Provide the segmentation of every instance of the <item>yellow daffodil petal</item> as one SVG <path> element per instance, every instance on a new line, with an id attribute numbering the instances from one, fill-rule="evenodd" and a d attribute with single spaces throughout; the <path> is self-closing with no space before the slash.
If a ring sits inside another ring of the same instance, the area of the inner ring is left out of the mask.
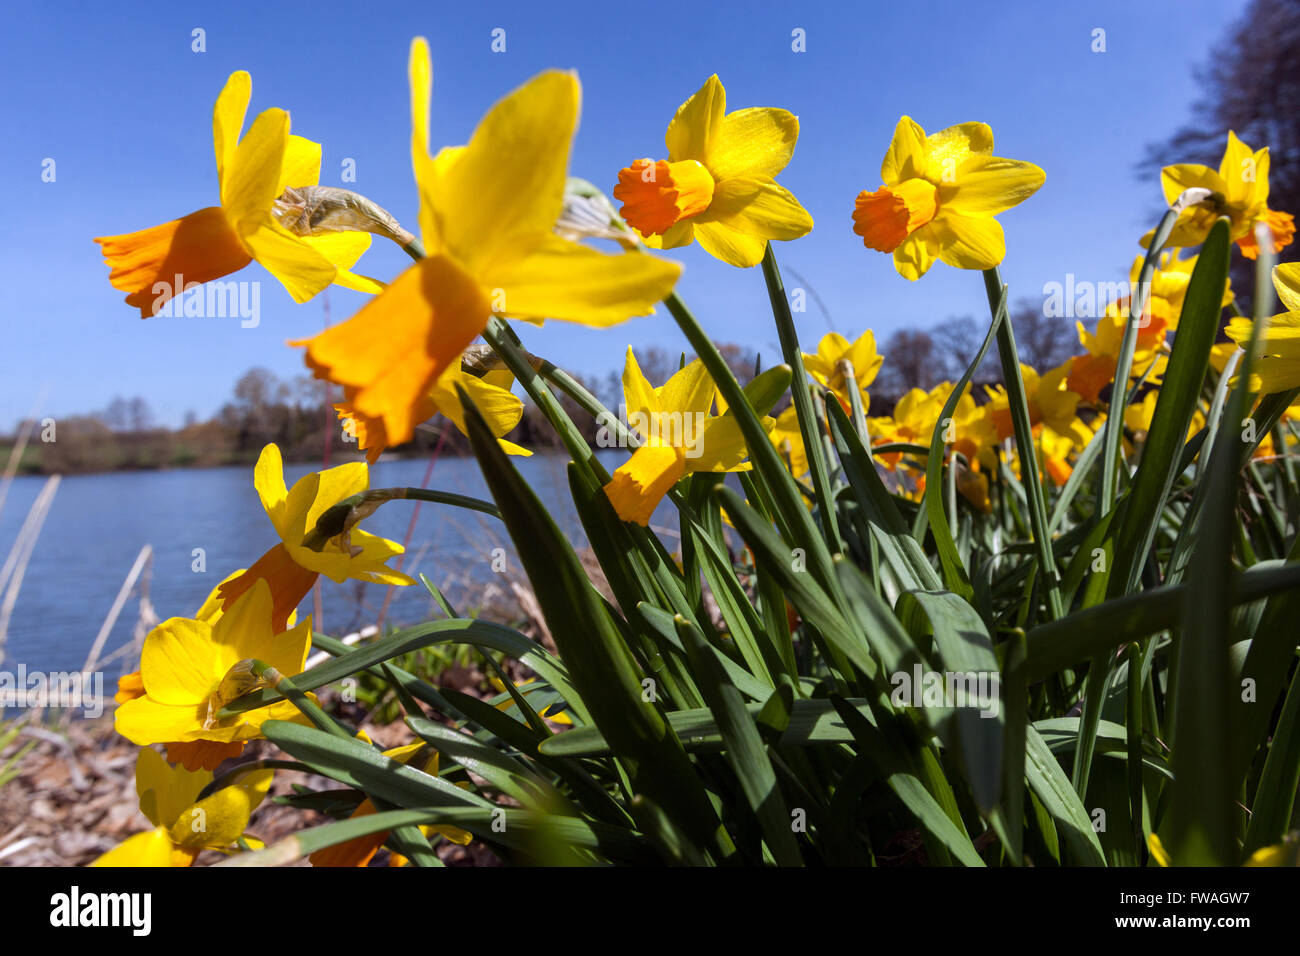
<path id="1" fill-rule="evenodd" d="M 604 253 L 548 234 L 527 255 L 492 273 L 487 284 L 501 293 L 500 312 L 511 317 L 537 319 L 552 318 L 600 327 L 617 324 L 632 316 L 653 314 L 655 303 L 669 294 L 682 271 L 679 264 L 640 253 Z"/>
<path id="2" fill-rule="evenodd" d="M 932 224 L 938 234 L 940 243 L 939 258 L 947 264 L 959 268 L 985 270 L 999 264 L 1005 256 L 1005 241 L 1002 228 L 996 219 L 979 216 L 966 216 L 945 210 Z"/>
<path id="3" fill-rule="evenodd" d="M 569 152 L 579 110 L 580 88 L 575 74 L 553 71 L 541 74 L 499 101 L 480 122 L 466 148 L 437 170 L 436 192 L 421 181 L 422 200 L 437 208 L 439 247 L 451 250 L 472 274 L 479 274 L 484 267 L 510 262 L 520 254 L 520 238 L 549 235 L 562 210 Z"/>
<path id="4" fill-rule="evenodd" d="M 281 453 L 277 445 L 270 443 L 263 447 L 254 470 L 254 485 L 264 509 L 278 533 L 283 534 L 287 528 L 286 519 L 286 507 L 288 492 L 283 475 L 283 461 Z"/>
<path id="5" fill-rule="evenodd" d="M 926 135 L 924 129 L 907 115 L 899 119 L 892 139 L 881 166 L 881 179 L 887 185 L 895 185 L 907 179 L 920 178 L 926 170 Z"/>
<path id="6" fill-rule="evenodd" d="M 1274 268 L 1272 276 L 1274 287 L 1285 309 L 1289 312 L 1300 313 L 1300 262 L 1291 262 L 1278 265 Z"/>
<path id="7" fill-rule="evenodd" d="M 160 827 L 134 835 L 88 864 L 93 867 L 168 867 L 172 865 L 173 844 L 167 829 Z"/>
<path id="8" fill-rule="evenodd" d="M 144 815 L 156 826 L 170 828 L 186 808 L 194 804 L 203 788 L 213 780 L 213 774 L 207 771 L 191 772 L 182 768 L 174 768 L 157 752 L 146 746 L 138 755 L 135 776 L 137 795 Z"/>
<path id="9" fill-rule="evenodd" d="M 952 179 L 968 160 L 975 156 L 991 154 L 993 146 L 993 136 L 990 126 L 981 122 L 968 122 L 949 127 L 928 136 L 925 143 L 927 162 L 926 177 L 936 183 Z"/>
<path id="10" fill-rule="evenodd" d="M 176 617 L 163 622 L 146 636 L 142 652 L 141 669 L 148 697 L 159 703 L 180 706 L 195 706 L 203 702 L 225 673 L 225 668 L 219 666 L 212 652 L 212 626 L 195 620 Z"/>
<path id="11" fill-rule="evenodd" d="M 708 166 L 713 143 L 723 124 L 726 102 L 725 88 L 715 73 L 707 79 L 700 89 L 678 108 L 666 131 L 665 142 L 670 161 L 695 160 Z"/>
<path id="12" fill-rule="evenodd" d="M 306 302 L 333 282 L 337 274 L 337 267 L 312 245 L 274 224 L 269 216 L 263 218 L 263 222 L 243 235 L 243 241 L 256 259 L 281 282 L 296 302 Z"/>
<path id="13" fill-rule="evenodd" d="M 508 389 L 504 389 L 464 372 L 458 367 L 452 367 L 435 385 L 432 396 L 439 412 L 451 420 L 462 433 L 467 433 L 464 409 L 455 390 L 457 385 L 464 389 L 476 408 L 483 417 L 493 435 L 499 438 L 513 429 L 521 420 L 523 413 L 523 402 Z M 512 445 L 513 453 L 532 454 L 518 446 Z"/>
<path id="14" fill-rule="evenodd" d="M 664 496 L 686 472 L 686 458 L 675 449 L 660 445 L 646 445 L 637 449 L 629 460 L 618 468 L 604 489 L 616 512 L 622 520 L 647 526 L 655 509 Z"/>
<path id="15" fill-rule="evenodd" d="M 227 169 L 222 191 L 222 205 L 240 235 L 257 227 L 268 215 L 274 201 L 280 193 L 279 186 L 284 157 L 289 138 L 290 118 L 283 109 L 271 108 L 259 115 L 237 147 Z"/>
<path id="16" fill-rule="evenodd" d="M 799 135 L 799 119 L 787 110 L 774 108 L 746 108 L 724 115 L 717 125 L 709 151 L 709 172 L 720 182 L 733 178 L 750 179 L 770 179 L 782 171 L 789 163 Z"/>
<path id="17" fill-rule="evenodd" d="M 244 71 L 236 71 L 230 75 L 214 106 L 213 125 L 213 136 L 218 178 L 224 197 L 224 185 L 227 171 L 231 166 L 251 97 L 251 75 Z"/>
<path id="18" fill-rule="evenodd" d="M 707 415 L 712 408 L 716 388 L 702 361 L 696 359 L 675 373 L 657 390 L 659 407 L 662 412 L 677 413 L 684 415 Z"/>
<path id="19" fill-rule="evenodd" d="M 146 696 L 123 703 L 114 714 L 114 726 L 117 733 L 142 747 L 155 743 L 179 741 L 196 736 L 195 730 L 202 718 L 203 702 L 171 705 L 160 703 Z M 232 733 L 223 736 L 233 737 Z"/>
<path id="20" fill-rule="evenodd" d="M 661 236 L 643 237 L 643 243 L 652 248 L 661 248 L 665 249 L 682 247 L 691 244 L 694 240 L 694 223 L 688 219 L 675 224 Z"/>
<path id="21" fill-rule="evenodd" d="M 366 466 L 359 462 L 351 462 L 318 472 L 312 472 L 297 481 L 288 494 L 285 511 L 289 517 L 286 542 L 296 559 L 305 556 L 298 553 L 294 539 L 306 534 L 313 528 L 323 512 L 344 499 L 366 490 L 369 484 L 369 474 Z"/>
<path id="22" fill-rule="evenodd" d="M 697 224 L 719 222 L 738 230 L 764 239 L 791 240 L 807 234 L 813 228 L 813 220 L 791 192 L 771 180 L 733 178 L 719 181 L 709 208 L 695 220 Z"/>
<path id="23" fill-rule="evenodd" d="M 934 223 L 931 222 L 905 238 L 893 252 L 894 265 L 901 276 L 910 280 L 916 280 L 925 274 L 933 264 L 938 243 L 933 235 Z"/>
<path id="24" fill-rule="evenodd" d="M 311 236 L 295 237 L 318 253 L 340 270 L 350 270 L 370 246 L 372 241 L 371 233 L 356 231 L 342 231 Z M 340 280 L 336 279 L 339 284 L 343 284 Z"/>
<path id="25" fill-rule="evenodd" d="M 1163 168 L 1161 174 L 1161 185 L 1167 202 L 1171 205 L 1189 188 L 1203 188 L 1226 195 L 1226 185 L 1217 173 L 1205 166 L 1197 164 L 1174 164 Z"/>
<path id="26" fill-rule="evenodd" d="M 625 367 L 622 377 L 626 414 L 634 429 L 644 441 L 648 436 L 641 416 L 647 416 L 658 411 L 660 407 L 657 391 L 648 381 L 641 370 L 633 350 L 630 345 L 626 352 Z"/>
<path id="27" fill-rule="evenodd" d="M 1046 178 L 1043 170 L 1031 163 L 981 155 L 971 157 L 963 166 L 956 182 L 939 184 L 939 197 L 941 205 L 950 211 L 962 214 L 991 216 L 1018 205 L 1040 188 Z"/>
<path id="28" fill-rule="evenodd" d="M 695 236 L 701 247 L 716 258 L 733 266 L 744 268 L 752 267 L 761 261 L 766 250 L 768 240 L 764 237 L 741 231 L 723 222 L 700 222 L 695 225 Z"/>
<path id="29" fill-rule="evenodd" d="M 297 135 L 289 135 L 286 142 L 276 193 L 277 198 L 286 188 L 316 185 L 319 181 L 322 149 L 320 144 Z"/>
<path id="30" fill-rule="evenodd" d="M 738 422 L 733 416 L 729 415 L 710 419 L 704 423 L 703 431 L 698 440 L 698 446 L 702 452 L 698 458 L 687 458 L 686 464 L 688 471 L 724 472 L 741 470 L 741 464 L 748 455 L 747 446 Z M 770 432 L 775 423 L 775 419 L 768 418 L 763 422 Z"/>
<path id="31" fill-rule="evenodd" d="M 231 785 L 223 788 L 183 810 L 170 828 L 171 839 L 178 845 L 195 849 L 206 847 L 223 847 L 235 842 L 248 826 L 250 816 L 263 800 L 275 775 L 272 770 L 260 770 L 243 774 Z"/>

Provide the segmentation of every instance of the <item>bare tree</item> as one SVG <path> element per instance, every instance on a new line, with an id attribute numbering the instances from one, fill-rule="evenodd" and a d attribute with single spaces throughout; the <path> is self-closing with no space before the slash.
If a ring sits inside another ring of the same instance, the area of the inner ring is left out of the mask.
<path id="1" fill-rule="evenodd" d="M 1227 130 L 1232 130 L 1253 149 L 1270 147 L 1269 208 L 1300 216 L 1300 0 L 1253 0 L 1226 39 L 1210 54 L 1206 65 L 1195 74 L 1204 92 L 1192 108 L 1192 119 L 1170 139 L 1150 145 L 1137 171 L 1146 180 L 1162 166 L 1175 163 L 1200 163 L 1216 169 L 1225 149 Z M 1235 257 L 1232 284 L 1244 301 L 1250 297 L 1253 264 Z"/>

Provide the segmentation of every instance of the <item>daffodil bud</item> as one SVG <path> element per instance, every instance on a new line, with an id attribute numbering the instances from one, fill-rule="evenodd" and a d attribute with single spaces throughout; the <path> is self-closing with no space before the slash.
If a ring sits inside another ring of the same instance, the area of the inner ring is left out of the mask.
<path id="1" fill-rule="evenodd" d="M 409 245 L 414 238 L 390 213 L 366 197 L 354 192 L 336 187 L 318 186 L 288 187 L 274 203 L 274 214 L 279 224 L 293 234 L 306 237 L 341 231 L 363 231 L 386 237 L 403 246 Z"/>

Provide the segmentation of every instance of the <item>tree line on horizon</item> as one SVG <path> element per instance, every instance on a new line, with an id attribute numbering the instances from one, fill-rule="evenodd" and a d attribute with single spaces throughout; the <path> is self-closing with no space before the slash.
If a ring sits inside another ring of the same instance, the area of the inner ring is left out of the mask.
<path id="1" fill-rule="evenodd" d="M 29 428 L 29 439 L 18 467 L 19 473 L 46 474 L 251 464 L 266 444 L 277 443 L 287 461 L 321 462 L 327 455 L 334 463 L 360 457 L 355 444 L 347 442 L 330 404 L 341 399 L 337 393 L 327 398 L 323 384 L 304 374 L 287 381 L 259 366 L 246 371 L 236 382 L 230 398 L 211 418 L 202 421 L 192 410 L 178 429 L 159 424 L 146 398 L 115 396 L 104 409 L 54 420 L 55 441 L 43 441 L 41 420 L 18 422 L 9 437 L 0 440 L 0 454 L 6 454 Z M 900 328 L 877 344 L 885 362 L 870 389 L 870 415 L 889 415 L 897 399 L 914 387 L 929 389 L 943 381 L 956 379 L 977 350 L 984 332 L 971 317 L 944 321 L 928 331 Z M 1061 362 L 1077 341 L 1073 324 L 1044 317 L 1038 304 L 1025 302 L 1013 313 L 1023 360 L 1040 367 Z M 398 455 L 469 455 L 468 440 L 444 417 L 438 416 L 418 429 L 412 441 L 393 450 Z M 539 410 L 526 401 L 522 419 L 509 438 L 539 452 L 560 446 Z M 636 351 L 639 364 L 650 381 L 662 384 L 680 365 L 683 355 L 656 346 Z M 764 365 L 755 349 L 732 343 L 721 343 L 719 349 L 741 381 L 748 381 Z M 595 381 L 574 375 L 612 411 L 622 402 L 621 372 L 612 371 Z M 575 422 L 594 443 L 599 425 L 566 396 L 559 396 Z M 982 366 L 976 386 L 1000 381 L 996 360 Z"/>

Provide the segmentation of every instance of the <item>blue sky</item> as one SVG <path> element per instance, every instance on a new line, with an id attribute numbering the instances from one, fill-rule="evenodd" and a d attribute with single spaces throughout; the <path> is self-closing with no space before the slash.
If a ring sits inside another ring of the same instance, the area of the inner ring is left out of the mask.
<path id="1" fill-rule="evenodd" d="M 570 171 L 611 190 L 619 168 L 642 156 L 662 157 L 664 129 L 678 105 L 716 71 L 727 88 L 729 108 L 779 105 L 800 115 L 801 139 L 781 182 L 798 196 L 817 222 L 810 236 L 777 246 L 778 261 L 815 289 L 841 333 L 927 327 L 954 316 L 987 314 L 981 276 L 939 265 L 915 284 L 896 275 L 888 256 L 866 250 L 850 228 L 855 195 L 878 186 L 880 162 L 900 114 L 909 114 L 930 131 L 971 119 L 993 126 L 996 154 L 1035 162 L 1047 171 L 1041 192 L 1002 218 L 1009 250 L 1002 271 L 1014 299 L 1039 296 L 1046 281 L 1123 279 L 1160 202 L 1159 183 L 1134 178 L 1144 146 L 1182 125 L 1197 93 L 1192 71 L 1244 6 L 1244 0 L 1151 0 L 1079 4 L 932 2 L 902 4 L 742 2 L 382 4 L 334 3 L 64 4 L 19 1 L 0 14 L 3 217 L 0 242 L 5 338 L 0 367 L 0 431 L 8 432 L 44 389 L 43 413 L 56 417 L 105 407 L 114 395 L 146 397 L 160 422 L 177 425 L 189 410 L 206 418 L 228 398 L 237 376 L 257 364 L 287 378 L 302 373 L 301 352 L 283 344 L 323 327 L 323 299 L 299 306 L 255 263 L 238 278 L 262 280 L 261 325 L 242 329 L 238 319 L 140 318 L 111 286 L 92 237 L 145 228 L 218 202 L 210 128 L 213 101 L 231 70 L 247 69 L 253 76 L 252 115 L 274 105 L 290 110 L 294 131 L 324 144 L 322 183 L 358 189 L 414 227 L 418 203 L 410 171 L 406 58 L 412 36 L 427 36 L 434 59 L 433 146 L 462 143 L 493 101 L 544 68 L 577 68 L 583 84 L 583 111 Z M 716 339 L 745 343 L 773 357 L 775 339 L 760 270 L 735 270 L 693 247 L 672 253 L 686 266 L 679 290 Z M 663 309 L 601 333 L 557 322 L 523 332 L 527 346 L 584 375 L 619 369 L 626 344 L 680 348 L 682 339 Z M 387 280 L 408 264 L 397 247 L 378 239 L 358 270 Z M 335 288 L 327 296 L 335 323 L 358 309 L 365 296 Z M 825 316 L 812 304 L 798 322 L 805 347 L 829 330 Z M 339 182 L 344 158 L 356 162 L 356 184 Z M 491 52 L 493 29 L 506 30 L 506 53 Z M 190 50 L 195 27 L 206 33 L 206 53 Z M 790 49 L 795 28 L 806 31 L 806 53 Z M 1095 28 L 1105 29 L 1106 52 L 1091 52 Z M 46 158 L 55 160 L 55 182 L 41 181 Z"/>

